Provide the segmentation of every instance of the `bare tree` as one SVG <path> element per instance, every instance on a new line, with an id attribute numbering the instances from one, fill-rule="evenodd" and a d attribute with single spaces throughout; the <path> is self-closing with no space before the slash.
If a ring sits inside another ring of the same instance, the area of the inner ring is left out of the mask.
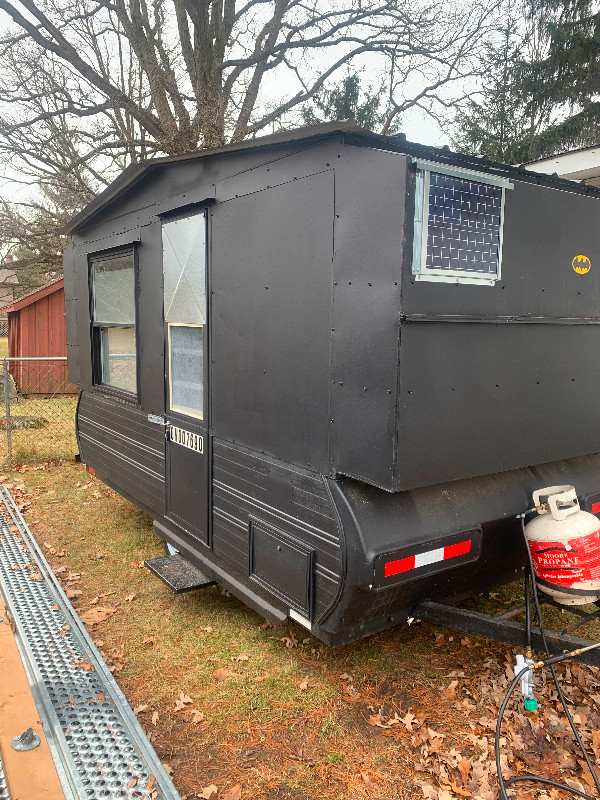
<path id="1" fill-rule="evenodd" d="M 0 91 L 0 157 L 11 180 L 40 184 L 63 201 L 70 196 L 79 207 L 130 162 L 158 153 L 171 154 L 238 141 L 300 120 L 300 109 L 345 68 L 369 64 L 387 84 L 388 106 L 383 133 L 414 105 L 431 108 L 431 104 L 464 93 L 465 82 L 476 70 L 477 56 L 497 0 L 463 0 L 462 5 L 435 0 L 38 0 L 0 0 L 9 28 L 0 40 L 0 70 L 4 78 Z M 47 212 L 68 210 L 46 202 Z"/>

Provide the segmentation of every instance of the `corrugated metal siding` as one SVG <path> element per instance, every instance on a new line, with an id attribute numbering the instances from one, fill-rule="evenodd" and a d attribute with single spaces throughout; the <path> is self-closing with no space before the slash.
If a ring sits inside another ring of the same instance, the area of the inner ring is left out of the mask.
<path id="1" fill-rule="evenodd" d="M 82 460 L 95 469 L 116 488 L 123 491 L 127 496 L 134 498 L 159 516 L 165 515 L 165 442 L 163 426 L 148 421 L 148 415 L 137 405 L 104 395 L 100 392 L 87 390 L 82 393 L 78 414 L 78 433 Z"/>
<path id="2" fill-rule="evenodd" d="M 67 351 L 66 343 L 65 298 L 63 285 L 59 285 L 55 291 L 20 309 L 9 313 L 9 357 L 34 358 L 66 357 Z M 77 387 L 69 383 L 66 363 L 45 364 L 41 361 L 30 364 L 17 362 L 11 365 L 11 372 L 20 391 L 24 394 L 77 394 Z"/>
<path id="3" fill-rule="evenodd" d="M 216 555 L 233 564 L 245 574 L 249 573 L 249 525 L 251 520 L 258 521 L 289 535 L 315 550 L 314 595 L 314 614 L 315 620 L 330 607 L 336 597 L 341 580 L 342 566 L 341 544 L 336 514 L 323 480 L 320 476 L 301 472 L 292 467 L 231 444 L 214 439 L 213 444 L 213 550 Z"/>

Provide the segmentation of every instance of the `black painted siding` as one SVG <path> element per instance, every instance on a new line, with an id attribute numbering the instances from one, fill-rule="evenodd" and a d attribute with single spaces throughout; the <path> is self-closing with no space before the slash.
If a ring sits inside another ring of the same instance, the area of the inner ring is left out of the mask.
<path id="1" fill-rule="evenodd" d="M 337 595 L 342 575 L 342 559 L 340 537 L 335 510 L 322 477 L 301 471 L 291 466 L 224 441 L 214 439 L 213 444 L 213 550 L 216 555 L 233 564 L 244 574 L 249 574 L 249 530 L 251 520 L 262 523 L 292 537 L 315 550 L 314 593 L 314 616 L 317 620 L 333 603 Z"/>
<path id="2" fill-rule="evenodd" d="M 148 509 L 161 516 L 165 514 L 165 449 L 164 426 L 148 421 L 148 414 L 142 411 L 138 405 L 93 390 L 83 392 L 79 405 L 77 425 L 82 460 L 108 479 L 111 484 L 129 496 L 137 499 Z"/>

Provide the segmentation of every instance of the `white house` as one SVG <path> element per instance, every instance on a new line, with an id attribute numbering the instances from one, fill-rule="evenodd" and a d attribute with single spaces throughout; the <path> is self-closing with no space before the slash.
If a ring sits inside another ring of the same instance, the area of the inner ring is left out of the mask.
<path id="1" fill-rule="evenodd" d="M 524 165 L 528 170 L 548 174 L 557 173 L 560 177 L 576 181 L 584 180 L 588 185 L 600 186 L 600 144 L 597 144 L 553 156 Z"/>

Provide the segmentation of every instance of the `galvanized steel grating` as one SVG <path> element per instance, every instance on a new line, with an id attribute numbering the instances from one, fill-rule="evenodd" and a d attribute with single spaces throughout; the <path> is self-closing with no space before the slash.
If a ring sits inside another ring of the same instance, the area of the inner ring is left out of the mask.
<path id="1" fill-rule="evenodd" d="M 10 798 L 2 766 L 2 762 L 0 760 L 0 800 L 10 800 Z"/>
<path id="2" fill-rule="evenodd" d="M 159 800 L 179 800 L 179 796 L 121 692 L 57 581 L 8 491 L 0 486 L 0 588 L 16 628 L 17 640 L 66 796 L 75 800 L 139 800 L 144 797 Z M 4 798 L 0 777 L 0 800 Z"/>

